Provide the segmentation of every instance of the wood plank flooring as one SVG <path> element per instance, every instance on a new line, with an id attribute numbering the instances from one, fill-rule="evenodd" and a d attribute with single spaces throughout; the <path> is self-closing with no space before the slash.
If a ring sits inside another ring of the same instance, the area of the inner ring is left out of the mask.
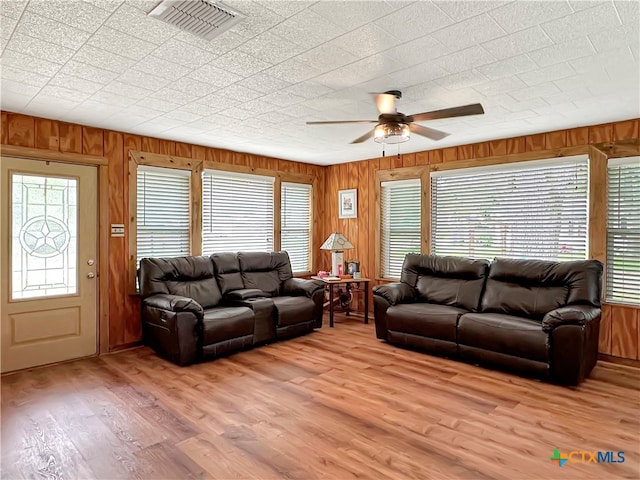
<path id="1" fill-rule="evenodd" d="M 360 318 L 337 315 L 335 329 L 324 328 L 312 334 L 183 369 L 163 360 L 146 347 L 2 377 L 2 478 L 126 479 L 195 478 L 242 479 L 246 478 L 329 479 L 369 478 L 412 479 L 589 479 L 640 478 L 640 370 L 601 361 L 587 381 L 577 388 L 561 387 L 402 349 L 375 340 L 373 324 L 363 325 Z M 561 468 L 549 459 L 556 447 L 563 453 L 573 451 L 624 451 L 624 464 L 566 464 Z"/>

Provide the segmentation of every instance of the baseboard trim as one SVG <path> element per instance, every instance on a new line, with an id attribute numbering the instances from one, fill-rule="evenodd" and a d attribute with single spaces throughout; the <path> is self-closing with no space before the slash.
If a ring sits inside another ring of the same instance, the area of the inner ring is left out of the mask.
<path id="1" fill-rule="evenodd" d="M 125 344 L 120 345 L 113 347 L 112 346 L 106 354 L 114 353 L 123 351 L 124 350 L 134 349 L 143 345 L 142 341 L 135 341 L 137 342 L 132 342 Z"/>
<path id="2" fill-rule="evenodd" d="M 598 356 L 599 360 L 608 362 L 618 364 L 640 368 L 640 360 L 631 359 L 604 354 L 600 353 Z"/>

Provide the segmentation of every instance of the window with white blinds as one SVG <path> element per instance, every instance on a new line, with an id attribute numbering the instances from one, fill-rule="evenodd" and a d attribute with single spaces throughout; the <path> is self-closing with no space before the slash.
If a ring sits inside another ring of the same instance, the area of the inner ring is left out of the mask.
<path id="1" fill-rule="evenodd" d="M 421 183 L 419 179 L 412 179 L 381 182 L 380 255 L 380 274 L 382 278 L 399 278 L 406 253 L 420 253 L 421 249 Z"/>
<path id="2" fill-rule="evenodd" d="M 431 178 L 432 201 L 431 220 L 431 246 L 433 254 L 464 256 L 490 259 L 494 257 L 533 258 L 561 261 L 587 258 L 588 160 L 586 155 L 567 159 L 542 160 L 524 163 L 438 172 L 433 172 Z"/>
<path id="3" fill-rule="evenodd" d="M 281 250 L 287 251 L 289 255 L 293 272 L 307 272 L 311 270 L 310 258 L 311 246 L 311 209 L 312 187 L 308 184 L 282 182 L 281 187 Z"/>
<path id="4" fill-rule="evenodd" d="M 607 300 L 612 301 L 640 304 L 640 157 L 609 160 L 608 169 L 608 194 L 607 239 L 606 294 Z"/>
<path id="5" fill-rule="evenodd" d="M 174 169 L 143 166 L 138 166 L 137 171 L 137 259 L 138 265 L 141 258 L 154 257 L 172 257 L 189 255 L 190 251 L 190 171 Z"/>
<path id="6" fill-rule="evenodd" d="M 202 243 L 202 251 L 205 256 L 215 252 L 234 251 L 273 251 L 274 212 L 273 189 L 275 179 L 271 177 L 209 170 L 203 172 L 202 196 L 203 222 Z"/>

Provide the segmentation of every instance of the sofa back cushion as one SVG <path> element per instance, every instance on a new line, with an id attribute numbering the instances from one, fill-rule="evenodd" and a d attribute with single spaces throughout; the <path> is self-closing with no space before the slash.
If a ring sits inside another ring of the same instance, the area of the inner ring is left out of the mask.
<path id="1" fill-rule="evenodd" d="M 459 257 L 413 254 L 407 254 L 404 261 L 401 277 L 401 281 L 408 284 L 416 289 L 420 300 L 432 303 L 462 308 L 472 311 L 477 311 L 489 265 L 489 261 Z"/>
<path id="2" fill-rule="evenodd" d="M 482 311 L 524 316 L 540 319 L 550 311 L 563 306 L 574 304 L 586 304 L 599 307 L 602 277 L 602 264 L 596 260 L 561 262 L 509 259 L 498 258 L 492 262 L 481 306 Z"/>
<path id="3" fill-rule="evenodd" d="M 215 275 L 221 291 L 225 296 L 228 292 L 245 288 L 240 271 L 240 264 L 236 253 L 230 252 L 225 252 L 221 253 L 215 253 L 210 256 L 214 266 Z"/>
<path id="4" fill-rule="evenodd" d="M 208 257 L 198 256 L 189 256 L 187 257 L 165 258 L 146 258 L 141 260 L 140 283 L 141 297 L 145 298 L 155 294 L 170 294 L 192 298 L 204 308 L 209 308 L 217 305 L 221 299 L 221 294 L 214 276 L 213 264 Z"/>
<path id="5" fill-rule="evenodd" d="M 243 288 L 250 289 L 259 289 L 271 296 L 277 296 L 280 292 L 282 282 L 293 277 L 289 257 L 286 252 L 239 252 L 237 255 L 239 262 L 243 284 Z"/>

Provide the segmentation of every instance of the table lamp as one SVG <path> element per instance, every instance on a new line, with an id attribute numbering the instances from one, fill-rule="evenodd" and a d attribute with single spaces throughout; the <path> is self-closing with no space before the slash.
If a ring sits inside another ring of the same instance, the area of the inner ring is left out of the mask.
<path id="1" fill-rule="evenodd" d="M 324 250 L 330 250 L 332 253 L 332 266 L 331 275 L 336 276 L 340 276 L 344 274 L 344 250 L 355 248 L 344 235 L 338 232 L 333 232 L 326 240 L 320 248 Z"/>

